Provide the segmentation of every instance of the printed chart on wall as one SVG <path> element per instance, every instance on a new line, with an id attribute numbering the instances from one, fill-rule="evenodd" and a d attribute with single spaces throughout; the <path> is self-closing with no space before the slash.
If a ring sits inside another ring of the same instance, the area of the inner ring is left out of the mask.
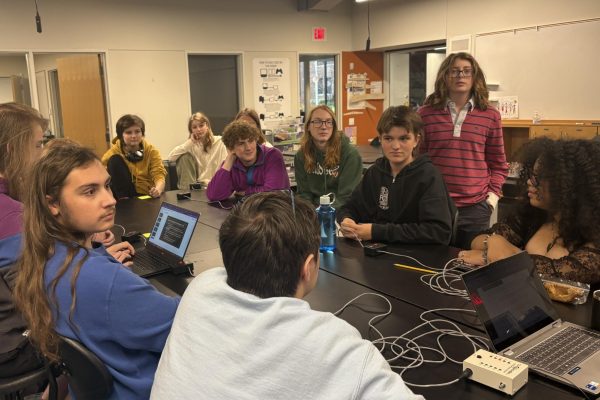
<path id="1" fill-rule="evenodd" d="M 291 91 L 289 59 L 285 58 L 254 58 L 253 63 L 254 99 L 255 108 L 261 119 L 261 123 L 264 129 L 272 129 L 278 125 L 285 117 L 291 115 Z"/>

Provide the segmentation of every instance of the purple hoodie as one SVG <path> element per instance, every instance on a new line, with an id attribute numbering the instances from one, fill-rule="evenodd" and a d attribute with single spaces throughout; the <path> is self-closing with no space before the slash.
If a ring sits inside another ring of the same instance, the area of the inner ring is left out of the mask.
<path id="1" fill-rule="evenodd" d="M 8 183 L 4 178 L 0 178 L 0 240 L 21 232 L 22 228 L 23 204 L 11 198 L 8 194 Z"/>
<path id="2" fill-rule="evenodd" d="M 221 167 L 216 173 L 209 183 L 207 190 L 207 196 L 210 201 L 224 200 L 230 197 L 233 192 L 243 192 L 247 195 L 255 193 L 276 190 L 289 189 L 290 185 L 282 154 L 278 149 L 266 147 L 265 145 L 257 145 L 257 161 L 251 167 L 245 167 L 238 158 L 234 163 L 230 172 Z"/>

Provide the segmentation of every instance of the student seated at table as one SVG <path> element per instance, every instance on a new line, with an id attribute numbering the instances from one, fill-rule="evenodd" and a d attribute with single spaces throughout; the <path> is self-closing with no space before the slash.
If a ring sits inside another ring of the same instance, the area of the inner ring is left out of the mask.
<path id="1" fill-rule="evenodd" d="M 301 140 L 301 147 L 294 157 L 295 176 L 297 184 L 297 192 L 299 196 L 308 200 L 314 205 L 318 205 L 320 196 L 332 193 L 334 197 L 333 207 L 337 209 L 349 199 L 353 189 L 359 184 L 362 174 L 362 160 L 356 148 L 350 144 L 349 139 L 337 130 L 337 125 L 333 111 L 325 105 L 320 105 L 311 110 L 305 123 L 305 132 Z"/>
<path id="2" fill-rule="evenodd" d="M 290 185 L 282 154 L 278 149 L 257 144 L 261 134 L 257 128 L 245 122 L 234 121 L 225 128 L 222 139 L 228 151 L 228 155 L 210 182 L 207 189 L 208 200 L 215 201 L 227 199 L 234 193 L 242 196 L 265 191 L 289 189 Z"/>
<path id="3" fill-rule="evenodd" d="M 179 189 L 188 189 L 191 183 L 201 183 L 208 186 L 208 184 L 227 155 L 227 151 L 222 141 L 220 136 L 215 136 L 212 131 L 210 122 L 207 116 L 200 112 L 196 112 L 189 118 L 188 125 L 189 137 L 184 143 L 176 147 L 169 153 L 168 157 L 169 161 L 175 161 L 177 172 Z"/>
<path id="4" fill-rule="evenodd" d="M 263 132 L 261 124 L 260 119 L 257 112 L 253 109 L 249 108 L 245 108 L 240 110 L 236 116 L 235 115 L 234 121 L 241 121 L 246 122 L 256 127 L 260 131 L 261 137 L 256 141 L 260 145 L 264 144 L 268 147 L 274 147 L 266 138 Z"/>
<path id="5" fill-rule="evenodd" d="M 337 213 L 337 218 L 341 223 L 342 232 L 346 238 L 361 240 L 369 240 L 400 243 L 449 244 L 452 234 L 452 222 L 456 209 L 446 189 L 442 176 L 426 155 L 417 156 L 419 142 L 423 136 L 423 122 L 416 112 L 405 106 L 393 106 L 385 110 L 378 123 L 377 128 L 383 154 L 365 173 L 360 183 L 353 192 L 350 199 Z"/>
<path id="6" fill-rule="evenodd" d="M 149 195 L 153 197 L 158 197 L 163 193 L 165 186 L 166 169 L 164 167 L 160 153 L 155 147 L 145 140 L 145 123 L 139 116 L 127 114 L 121 117 L 116 124 L 117 137 L 113 141 L 113 145 L 102 157 L 102 163 L 106 166 L 111 177 L 111 187 L 117 199 L 133 197 L 140 195 Z"/>
<path id="7" fill-rule="evenodd" d="M 48 146 L 41 158 L 33 167 L 29 186 L 37 188 L 28 192 L 24 202 L 25 227 L 22 240 L 22 253 L 17 262 L 17 275 L 14 291 L 15 302 L 23 314 L 30 330 L 29 339 L 50 360 L 56 361 L 58 334 L 79 341 L 105 363 L 114 380 L 113 398 L 126 399 L 148 399 L 156 367 L 180 299 L 163 295 L 106 252 L 105 248 L 93 245 L 91 238 L 94 233 L 104 231 L 114 224 L 115 200 L 110 189 L 110 177 L 98 158 L 93 152 L 69 141 L 56 139 Z M 12 256 L 3 251 L 0 255 L 0 259 Z"/>
<path id="8" fill-rule="evenodd" d="M 347 323 L 330 313 L 314 311 L 303 298 L 316 286 L 319 270 L 319 226 L 313 206 L 304 199 L 290 197 L 294 193 L 273 192 L 254 195 L 233 209 L 219 229 L 219 242 L 225 268 L 213 268 L 202 273 L 193 280 L 185 292 L 160 361 L 150 399 L 313 399 L 423 399 L 410 391 L 371 342 L 362 339 L 358 331 Z"/>
<path id="9" fill-rule="evenodd" d="M 530 142 L 521 149 L 520 160 L 522 167 L 518 183 L 522 194 L 522 202 L 516 212 L 475 238 L 471 245 L 472 250 L 459 252 L 459 257 L 472 264 L 483 265 L 510 256 L 524 249 L 530 254 L 539 273 L 584 283 L 600 284 L 600 142 L 585 140 L 555 141 L 547 138 L 540 138 Z"/>

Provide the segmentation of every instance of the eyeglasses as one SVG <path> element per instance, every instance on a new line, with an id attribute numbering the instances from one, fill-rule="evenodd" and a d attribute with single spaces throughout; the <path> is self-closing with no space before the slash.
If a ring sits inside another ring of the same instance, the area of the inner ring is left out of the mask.
<path id="1" fill-rule="evenodd" d="M 463 78 L 464 77 L 471 77 L 473 72 L 473 70 L 469 68 L 461 70 L 459 69 L 453 69 L 449 71 L 449 76 L 455 78 L 459 78 L 462 73 Z"/>
<path id="2" fill-rule="evenodd" d="M 315 127 L 321 127 L 325 124 L 326 127 L 332 127 L 333 125 L 333 120 L 331 119 L 326 120 L 314 119 L 316 120 L 311 120 L 310 123 Z"/>
<path id="3" fill-rule="evenodd" d="M 538 188 L 540 185 L 540 176 L 534 172 L 532 171 L 530 171 L 529 175 L 529 179 L 533 187 Z"/>

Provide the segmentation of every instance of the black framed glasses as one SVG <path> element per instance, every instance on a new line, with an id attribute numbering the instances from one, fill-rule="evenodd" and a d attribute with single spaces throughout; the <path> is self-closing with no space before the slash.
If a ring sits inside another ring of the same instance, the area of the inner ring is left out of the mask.
<path id="1" fill-rule="evenodd" d="M 452 69 L 448 72 L 449 76 L 454 78 L 458 78 L 462 75 L 464 77 L 471 77 L 473 73 L 473 69 L 467 68 L 462 70 L 458 69 Z"/>
<path id="2" fill-rule="evenodd" d="M 333 120 L 331 119 L 325 120 L 315 119 L 310 121 L 310 123 L 315 127 L 321 127 L 324 125 L 327 127 L 332 127 L 333 125 Z"/>

